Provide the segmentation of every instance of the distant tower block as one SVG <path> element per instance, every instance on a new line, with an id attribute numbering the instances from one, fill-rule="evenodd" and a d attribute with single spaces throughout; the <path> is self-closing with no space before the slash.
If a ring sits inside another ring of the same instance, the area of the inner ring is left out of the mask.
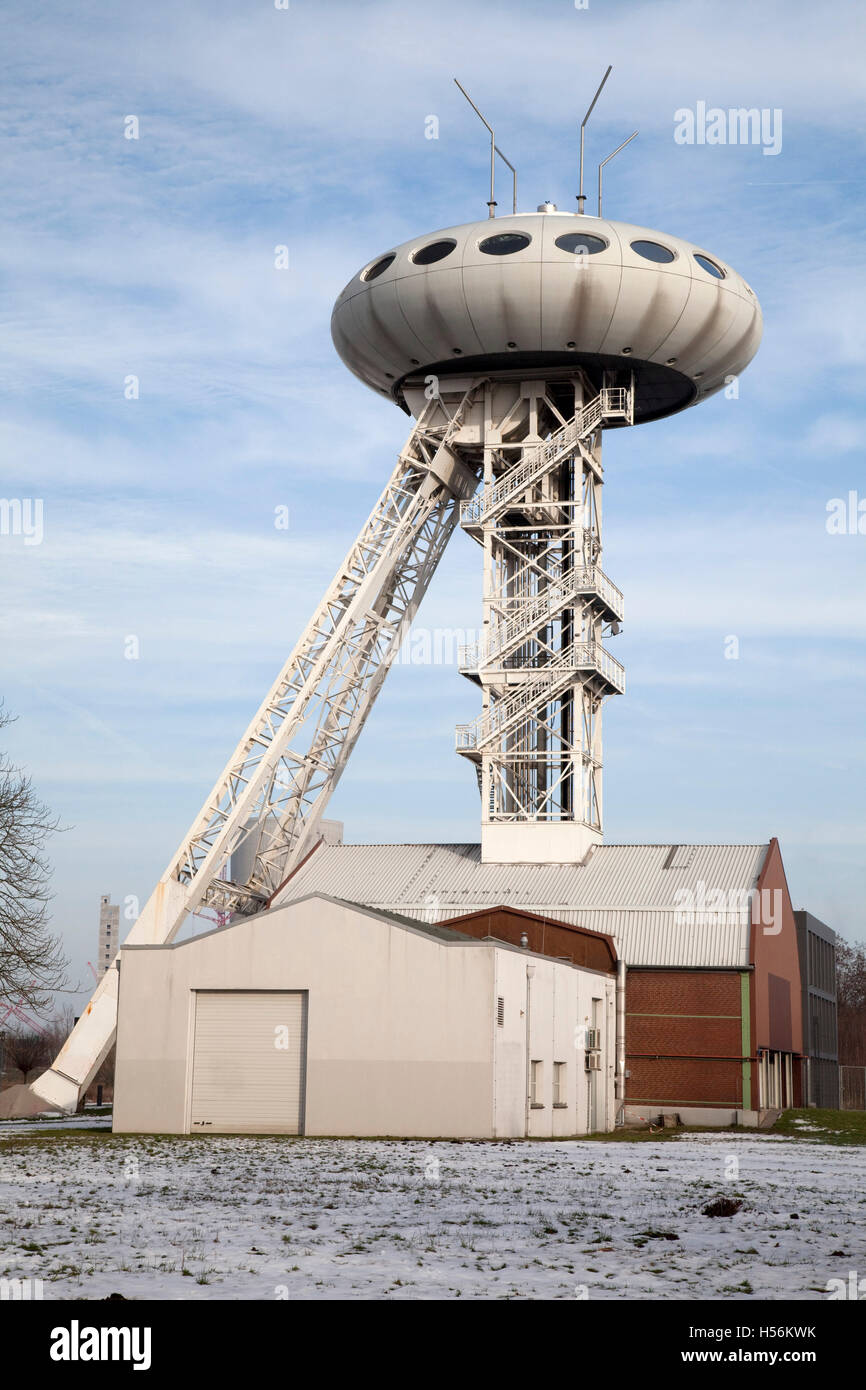
<path id="1" fill-rule="evenodd" d="M 120 906 L 111 904 L 110 895 L 103 895 L 100 899 L 98 952 L 96 965 L 97 977 L 101 978 L 108 969 L 120 945 L 120 934 L 119 930 Z"/>
<path id="2" fill-rule="evenodd" d="M 575 862 L 602 838 L 602 702 L 625 688 L 624 670 L 602 643 L 620 631 L 624 598 L 602 568 L 602 430 L 656 420 L 696 404 L 721 389 L 749 363 L 760 342 L 763 321 L 755 293 L 731 267 L 681 238 L 598 217 L 560 212 L 546 202 L 536 211 L 456 226 L 416 238 L 373 259 L 346 286 L 335 305 L 331 333 L 344 362 L 367 384 L 418 417 L 435 394 L 449 414 L 462 407 L 461 427 L 451 435 L 451 450 L 482 482 L 476 495 L 460 503 L 460 523 L 483 549 L 483 625 L 480 643 L 460 652 L 460 669 L 482 689 L 478 718 L 457 728 L 457 751 L 476 765 L 482 797 L 482 858 L 490 862 Z"/>

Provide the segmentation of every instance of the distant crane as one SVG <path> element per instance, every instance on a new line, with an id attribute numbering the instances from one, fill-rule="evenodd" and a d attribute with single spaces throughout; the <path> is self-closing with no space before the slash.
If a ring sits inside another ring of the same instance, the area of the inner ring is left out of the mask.
<path id="1" fill-rule="evenodd" d="M 43 1037 L 49 1037 L 49 1031 L 21 1007 L 21 999 L 7 1005 L 6 1009 L 0 1016 L 0 1029 L 2 1029 L 9 1018 L 13 1017 Z"/>

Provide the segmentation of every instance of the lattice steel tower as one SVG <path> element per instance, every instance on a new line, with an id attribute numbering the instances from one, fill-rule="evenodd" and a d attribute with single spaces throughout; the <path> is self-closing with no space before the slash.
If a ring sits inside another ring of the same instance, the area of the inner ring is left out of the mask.
<path id="1" fill-rule="evenodd" d="M 485 859 L 578 860 L 602 833 L 602 702 L 607 694 L 624 691 L 624 670 L 603 646 L 601 637 L 617 633 L 623 616 L 622 595 L 601 568 L 602 428 L 611 421 L 632 422 L 633 385 L 595 385 L 583 371 L 562 378 L 522 383 L 519 392 L 491 384 L 487 389 L 482 490 L 461 506 L 461 525 L 484 549 L 483 633 L 477 645 L 460 650 L 460 668 L 482 688 L 482 711 L 472 723 L 457 727 L 457 750 L 477 763 L 482 796 L 483 851 Z"/>

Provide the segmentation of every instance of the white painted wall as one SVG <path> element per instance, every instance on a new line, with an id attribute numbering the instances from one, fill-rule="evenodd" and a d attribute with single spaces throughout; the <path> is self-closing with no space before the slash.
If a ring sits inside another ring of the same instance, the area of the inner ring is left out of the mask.
<path id="1" fill-rule="evenodd" d="M 481 847 L 483 863 L 534 863 L 549 864 L 582 863 L 591 847 L 602 843 L 602 834 L 581 823 L 573 822 L 550 823 L 542 821 L 534 822 L 503 822 L 482 819 Z"/>
<path id="2" fill-rule="evenodd" d="M 614 1128 L 615 978 L 525 953 L 497 951 L 496 993 L 505 1000 L 505 1027 L 498 1028 L 495 1055 L 495 1085 L 497 1101 L 497 1135 L 527 1133 L 534 1137 L 553 1137 L 587 1133 L 592 1126 L 587 1122 L 587 1091 L 594 1074 L 598 1095 L 598 1129 L 609 1130 Z M 586 1073 L 583 1023 L 592 1021 L 592 997 L 599 998 L 602 1018 L 602 1072 Z M 556 1062 L 565 1063 L 565 1107 L 554 1107 L 553 1069 Z M 529 1085 L 528 1062 L 541 1061 L 541 1083 L 536 1105 L 528 1104 Z"/>
<path id="3" fill-rule="evenodd" d="M 550 1096 L 530 1116 L 529 1134 L 541 1136 L 584 1132 L 584 1054 L 574 1046 L 576 1028 L 593 993 L 612 998 L 613 978 L 484 941 L 449 943 L 336 900 L 317 896 L 172 947 L 125 947 L 121 959 L 114 1122 L 116 1132 L 188 1132 L 193 992 L 200 989 L 309 991 L 305 1131 L 307 1135 L 459 1137 L 521 1137 L 526 1131 L 526 964 L 534 965 L 530 999 L 530 1051 L 544 1061 L 545 1087 L 551 1086 L 554 1059 L 568 1064 L 569 1104 L 554 1112 Z M 613 1042 L 606 1049 L 602 1114 L 612 1127 Z M 497 997 L 505 999 L 504 1026 L 497 1024 Z"/>

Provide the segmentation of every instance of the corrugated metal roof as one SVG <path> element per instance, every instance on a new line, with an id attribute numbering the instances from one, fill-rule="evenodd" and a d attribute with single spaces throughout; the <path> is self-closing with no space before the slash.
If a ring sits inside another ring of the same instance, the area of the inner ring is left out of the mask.
<path id="1" fill-rule="evenodd" d="M 321 845 L 276 899 L 279 906 L 315 891 L 428 922 L 441 922 L 459 914 L 507 904 L 611 934 L 622 957 L 631 965 L 704 966 L 747 966 L 750 922 L 748 895 L 755 887 L 768 845 L 603 845 L 595 848 L 584 864 L 482 864 L 479 844 Z"/>

